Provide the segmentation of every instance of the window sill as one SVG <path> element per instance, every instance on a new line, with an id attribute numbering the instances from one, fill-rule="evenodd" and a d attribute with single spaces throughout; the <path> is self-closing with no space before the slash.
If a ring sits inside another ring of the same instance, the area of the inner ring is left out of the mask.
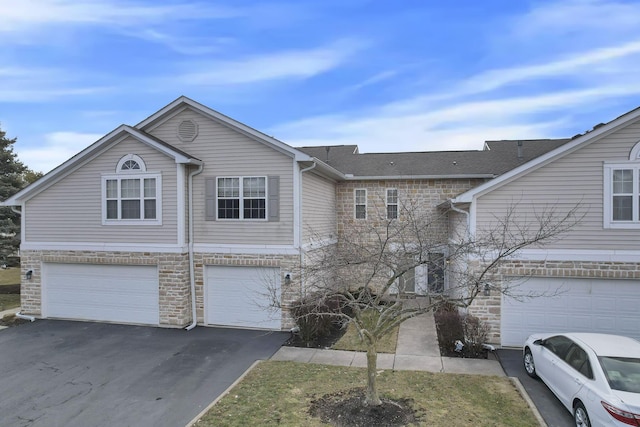
<path id="1" fill-rule="evenodd" d="M 102 223 L 103 226 L 123 226 L 121 225 L 128 226 L 162 226 L 162 220 L 103 220 Z"/>

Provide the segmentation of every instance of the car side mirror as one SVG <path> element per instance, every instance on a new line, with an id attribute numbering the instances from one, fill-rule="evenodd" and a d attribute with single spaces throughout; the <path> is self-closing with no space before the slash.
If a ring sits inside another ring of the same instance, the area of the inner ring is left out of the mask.
<path id="1" fill-rule="evenodd" d="M 544 340 L 542 339 L 538 339 L 533 342 L 534 345 L 544 345 Z"/>

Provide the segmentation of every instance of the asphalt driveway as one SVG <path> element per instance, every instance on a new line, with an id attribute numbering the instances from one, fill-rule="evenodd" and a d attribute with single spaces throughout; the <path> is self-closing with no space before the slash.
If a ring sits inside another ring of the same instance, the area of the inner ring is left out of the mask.
<path id="1" fill-rule="evenodd" d="M 499 349 L 498 352 L 499 359 L 506 374 L 511 377 L 517 377 L 520 381 L 549 427 L 570 427 L 575 426 L 572 416 L 548 388 L 541 380 L 529 377 L 524 369 L 522 361 L 522 350 L 515 350 Z"/>
<path id="2" fill-rule="evenodd" d="M 191 331 L 135 326 L 61 321 L 40 320 L 0 331 L 0 414 L 2 426 L 56 427 L 117 426 L 153 426 L 180 427 L 185 425 L 231 384 L 256 360 L 269 358 L 288 337 L 288 333 L 198 327 Z"/>

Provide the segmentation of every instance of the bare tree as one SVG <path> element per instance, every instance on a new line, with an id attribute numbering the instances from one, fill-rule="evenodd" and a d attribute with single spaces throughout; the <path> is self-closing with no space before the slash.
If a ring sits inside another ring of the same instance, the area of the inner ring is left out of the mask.
<path id="1" fill-rule="evenodd" d="M 377 346 L 380 339 L 406 320 L 433 310 L 445 303 L 464 308 L 469 306 L 488 286 L 504 294 L 514 294 L 514 289 L 507 283 L 494 284 L 493 276 L 500 266 L 517 254 L 519 250 L 532 246 L 541 246 L 555 240 L 578 223 L 583 215 L 579 206 L 562 211 L 552 206 L 524 221 L 517 217 L 518 204 L 511 206 L 501 218 L 496 217 L 491 228 L 472 235 L 466 231 L 453 238 L 450 233 L 447 209 L 423 210 L 417 202 L 407 202 L 401 205 L 396 219 L 386 219 L 386 212 L 365 221 L 354 220 L 341 230 L 336 243 L 308 252 L 298 277 L 303 281 L 301 300 L 309 316 L 314 315 L 332 316 L 355 325 L 367 348 L 367 386 L 364 404 L 370 406 L 381 404 L 376 382 L 377 368 Z M 429 298 L 416 299 L 416 303 L 405 305 L 407 292 L 414 291 L 420 275 L 426 270 L 430 272 L 432 281 L 441 284 L 443 277 L 433 277 L 438 274 L 442 275 L 445 267 L 449 278 L 446 292 L 433 288 Z M 327 300 L 339 302 L 340 310 L 327 310 Z"/>

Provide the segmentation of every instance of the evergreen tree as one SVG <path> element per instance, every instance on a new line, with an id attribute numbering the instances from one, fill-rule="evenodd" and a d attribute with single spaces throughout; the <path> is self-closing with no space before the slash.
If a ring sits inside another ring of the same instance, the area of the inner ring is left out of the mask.
<path id="1" fill-rule="evenodd" d="M 30 183 L 39 178 L 42 174 L 31 171 L 19 160 L 13 148 L 17 138 L 11 139 L 7 137 L 5 132 L 0 129 L 0 200 L 5 200 L 17 192 Z M 6 263 L 8 257 L 16 253 L 19 248 L 20 242 L 20 215 L 12 211 L 11 207 L 0 207 L 0 264 Z"/>

